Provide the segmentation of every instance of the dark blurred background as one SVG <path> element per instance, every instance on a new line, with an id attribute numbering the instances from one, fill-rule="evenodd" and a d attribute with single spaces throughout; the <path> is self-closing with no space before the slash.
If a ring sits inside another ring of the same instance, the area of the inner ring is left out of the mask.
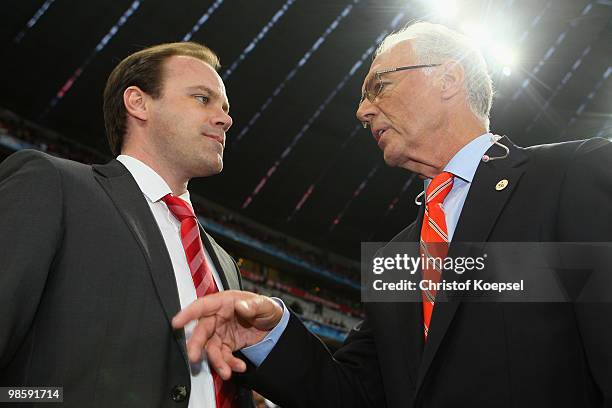
<path id="1" fill-rule="evenodd" d="M 368 70 L 373 47 L 383 34 L 418 19 L 443 22 L 475 36 L 489 60 L 497 91 L 492 114 L 491 131 L 509 136 L 516 144 L 527 145 L 610 135 L 612 28 L 612 1 L 562 0 L 480 0 L 462 1 L 330 0 L 324 1 L 302 0 L 131 1 L 12 0 L 2 2 L 0 106 L 109 156 L 103 129 L 101 96 L 106 77 L 116 63 L 131 52 L 152 44 L 189 39 L 206 44 L 219 54 L 235 123 L 228 135 L 224 172 L 219 176 L 192 182 L 191 188 L 205 197 L 268 226 L 330 250 L 358 259 L 360 241 L 387 240 L 413 220 L 416 211 L 413 200 L 422 185 L 404 170 L 387 168 L 367 130 L 359 129 L 354 114 L 362 80 Z"/>

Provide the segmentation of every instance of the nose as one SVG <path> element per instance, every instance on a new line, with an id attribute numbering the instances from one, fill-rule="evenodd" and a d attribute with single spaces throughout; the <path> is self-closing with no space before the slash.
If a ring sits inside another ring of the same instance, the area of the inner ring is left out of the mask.
<path id="1" fill-rule="evenodd" d="M 229 114 L 222 109 L 219 109 L 216 115 L 214 116 L 213 120 L 215 127 L 220 127 L 225 131 L 223 132 L 227 132 L 232 125 L 233 124 L 233 120 Z"/>
<path id="2" fill-rule="evenodd" d="M 376 116 L 377 112 L 376 106 L 372 103 L 366 98 L 365 98 L 358 107 L 356 112 L 356 116 L 359 121 L 363 123 L 371 123 L 372 119 Z"/>

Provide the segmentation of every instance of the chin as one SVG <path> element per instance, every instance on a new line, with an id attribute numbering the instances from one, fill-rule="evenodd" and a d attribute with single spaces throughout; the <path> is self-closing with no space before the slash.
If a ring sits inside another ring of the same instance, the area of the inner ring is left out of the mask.
<path id="1" fill-rule="evenodd" d="M 406 160 L 402 157 L 396 154 L 391 153 L 387 153 L 385 152 L 383 157 L 385 162 L 388 166 L 395 167 L 402 165 Z"/>
<path id="2" fill-rule="evenodd" d="M 196 169 L 192 169 L 194 170 L 190 178 L 196 178 L 213 176 L 219 174 L 222 170 L 223 166 L 215 164 L 216 165 L 200 166 Z"/>
<path id="3" fill-rule="evenodd" d="M 223 164 L 222 163 L 208 168 L 207 168 L 205 172 L 206 172 L 206 176 L 210 176 L 218 174 L 222 172 L 223 168 Z"/>
<path id="4" fill-rule="evenodd" d="M 396 167 L 398 166 L 398 162 L 392 159 L 386 158 L 385 156 L 384 160 L 386 165 L 390 167 Z"/>
<path id="5" fill-rule="evenodd" d="M 219 157 L 218 155 L 216 166 L 216 174 L 220 173 L 223 169 L 224 165 L 223 164 L 223 159 L 221 154 Z"/>
<path id="6" fill-rule="evenodd" d="M 223 168 L 223 162 L 224 161 L 220 160 L 211 167 L 211 170 L 212 174 L 218 174 L 222 172 Z"/>
<path id="7" fill-rule="evenodd" d="M 204 157 L 200 159 L 198 169 L 197 169 L 199 173 L 198 177 L 205 177 L 215 175 L 220 173 L 223 169 L 223 160 L 221 155 L 217 155 Z"/>

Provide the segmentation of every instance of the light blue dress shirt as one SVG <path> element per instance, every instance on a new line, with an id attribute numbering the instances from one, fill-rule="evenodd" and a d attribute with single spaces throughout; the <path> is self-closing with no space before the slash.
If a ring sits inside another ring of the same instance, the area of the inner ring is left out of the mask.
<path id="1" fill-rule="evenodd" d="M 281 319 L 275 328 L 269 332 L 263 340 L 251 346 L 241 349 L 241 352 L 258 368 L 274 347 L 283 333 L 289 321 L 289 312 L 280 298 L 272 298 L 280 304 L 284 311 Z"/>
<path id="2" fill-rule="evenodd" d="M 493 144 L 493 134 L 487 133 L 476 138 L 466 145 L 458 152 L 453 157 L 443 170 L 452 173 L 454 177 L 453 186 L 443 203 L 446 219 L 449 241 L 452 240 L 462 209 L 474 176 L 482 157 Z M 242 353 L 257 367 L 262 363 L 274 347 L 287 326 L 289 318 L 289 311 L 281 300 L 273 297 L 283 308 L 283 316 L 275 328 L 259 343 L 242 349 Z M 425 192 L 432 179 L 428 179 L 424 181 Z"/>
<path id="3" fill-rule="evenodd" d="M 493 134 L 487 133 L 476 138 L 466 145 L 458 152 L 454 156 L 445 167 L 443 171 L 452 173 L 454 175 L 453 186 L 444 201 L 443 206 L 445 214 L 449 241 L 453 241 L 452 240 L 462 209 L 474 176 L 482 157 L 493 144 Z M 427 179 L 424 182 L 425 192 L 432 179 Z"/>

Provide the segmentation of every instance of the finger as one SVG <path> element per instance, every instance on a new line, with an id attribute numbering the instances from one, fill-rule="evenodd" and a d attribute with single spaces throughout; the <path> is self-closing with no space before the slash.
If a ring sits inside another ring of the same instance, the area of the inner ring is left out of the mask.
<path id="1" fill-rule="evenodd" d="M 215 339 L 209 342 L 206 347 L 206 350 L 209 363 L 214 370 L 220 375 L 223 380 L 228 380 L 231 376 L 231 369 L 229 365 L 224 361 L 223 355 L 221 351 L 221 342 Z"/>
<path id="2" fill-rule="evenodd" d="M 206 346 L 206 344 L 213 335 L 216 328 L 216 317 L 205 317 L 198 320 L 198 322 L 191 335 L 187 343 L 187 350 L 190 361 L 195 362 L 200 361 L 202 351 Z"/>
<path id="3" fill-rule="evenodd" d="M 242 360 L 234 356 L 231 349 L 228 345 L 224 344 L 222 348 L 222 354 L 225 361 L 228 364 L 232 371 L 237 372 L 242 372 L 246 371 L 246 363 Z"/>
<path id="4" fill-rule="evenodd" d="M 177 314 L 172 320 L 173 327 L 177 329 L 182 328 L 188 323 L 193 320 L 199 319 L 201 317 L 214 315 L 221 307 L 223 303 L 223 299 L 220 295 L 223 293 L 214 293 L 198 299 Z"/>

